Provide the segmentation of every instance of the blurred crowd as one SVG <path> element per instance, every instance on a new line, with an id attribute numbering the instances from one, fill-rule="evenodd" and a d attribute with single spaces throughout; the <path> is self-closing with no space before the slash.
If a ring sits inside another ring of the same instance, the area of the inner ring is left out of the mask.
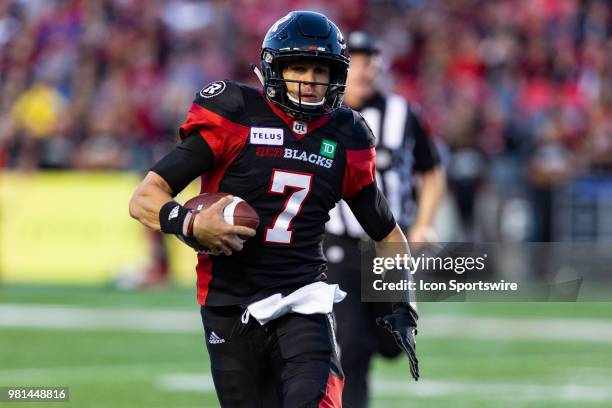
<path id="1" fill-rule="evenodd" d="M 463 223 L 472 224 L 477 192 L 484 185 L 527 185 L 535 193 L 533 202 L 547 210 L 550 190 L 582 175 L 609 175 L 612 168 L 612 2 L 604 0 L 365 0 L 315 1 L 285 0 L 272 2 L 260 0 L 211 1 L 173 0 L 7 0 L 0 2 L 0 168 L 33 169 L 122 169 L 143 170 L 177 139 L 177 127 L 184 118 L 195 92 L 212 80 L 230 78 L 254 84 L 256 80 L 248 65 L 258 61 L 260 42 L 268 27 L 290 9 L 309 9 L 323 12 L 338 23 L 343 31 L 366 29 L 379 36 L 386 71 L 380 85 L 419 104 L 445 156 L 449 180 Z"/>

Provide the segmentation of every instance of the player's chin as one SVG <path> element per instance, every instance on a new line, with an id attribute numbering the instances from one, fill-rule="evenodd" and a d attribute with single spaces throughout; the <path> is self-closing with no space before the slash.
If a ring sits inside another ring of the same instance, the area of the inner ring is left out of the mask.
<path id="1" fill-rule="evenodd" d="M 319 103 L 322 99 L 322 97 L 316 96 L 312 95 L 314 96 L 302 96 L 302 102 L 311 103 Z"/>

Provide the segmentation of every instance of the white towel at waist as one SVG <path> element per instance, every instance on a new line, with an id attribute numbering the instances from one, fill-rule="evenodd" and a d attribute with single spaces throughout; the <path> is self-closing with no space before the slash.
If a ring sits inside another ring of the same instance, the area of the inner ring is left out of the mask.
<path id="1" fill-rule="evenodd" d="M 262 326 L 270 321 L 292 312 L 306 315 L 319 313 L 324 314 L 332 312 L 333 308 L 333 304 L 342 301 L 346 296 L 346 292 L 342 291 L 337 284 L 331 285 L 320 281 L 302 287 L 284 297 L 280 293 L 273 295 L 249 305 L 247 309 L 249 314 L 258 320 Z"/>

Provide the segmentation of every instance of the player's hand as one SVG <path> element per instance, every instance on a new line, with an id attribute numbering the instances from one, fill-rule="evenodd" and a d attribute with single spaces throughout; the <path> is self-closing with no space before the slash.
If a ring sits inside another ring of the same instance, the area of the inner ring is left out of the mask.
<path id="1" fill-rule="evenodd" d="M 391 314 L 377 319 L 377 324 L 386 329 L 392 334 L 397 345 L 408 355 L 411 374 L 415 381 L 418 381 L 420 375 L 419 373 L 418 360 L 416 354 L 416 337 L 417 333 L 416 312 L 412 311 L 407 305 L 402 305 L 395 308 Z"/>
<path id="2" fill-rule="evenodd" d="M 434 228 L 428 225 L 420 224 L 416 224 L 408 231 L 408 238 L 409 242 L 414 243 L 429 243 L 437 241 L 437 234 Z"/>
<path id="3" fill-rule="evenodd" d="M 225 196 L 216 202 L 208 208 L 196 213 L 193 228 L 193 235 L 200 243 L 210 249 L 212 255 L 218 255 L 222 253 L 229 256 L 234 251 L 240 251 L 243 247 L 243 240 L 238 235 L 248 238 L 254 236 L 256 232 L 254 229 L 243 226 L 237 226 L 229 224 L 224 220 L 223 213 L 224 208 L 232 202 L 232 196 Z"/>

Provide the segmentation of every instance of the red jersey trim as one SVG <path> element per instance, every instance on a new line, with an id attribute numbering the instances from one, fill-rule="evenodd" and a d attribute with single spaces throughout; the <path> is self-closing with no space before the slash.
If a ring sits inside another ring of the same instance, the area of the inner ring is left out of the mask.
<path id="1" fill-rule="evenodd" d="M 201 176 L 201 193 L 208 192 L 217 192 L 227 169 L 244 148 L 250 131 L 250 127 L 237 124 L 199 105 L 194 103 L 189 110 L 185 123 L 180 128 L 179 133 L 182 139 L 194 131 L 198 131 L 210 147 L 215 157 L 215 165 L 211 171 Z M 207 254 L 198 254 L 198 262 L 196 266 L 197 282 L 197 298 L 199 304 L 205 305 L 208 294 L 209 285 L 212 279 L 212 259 Z"/>
<path id="2" fill-rule="evenodd" d="M 325 393 L 318 405 L 318 408 L 342 408 L 342 394 L 344 386 L 344 377 L 340 377 L 332 374 L 329 374 L 326 388 Z"/>
<path id="3" fill-rule="evenodd" d="M 236 144 L 235 138 L 243 138 L 247 136 L 250 128 L 233 122 L 193 102 L 190 108 L 185 123 L 179 128 L 179 134 L 182 139 L 190 134 L 194 131 L 198 131 L 210 146 L 216 159 L 224 155 L 229 148 L 228 144 Z"/>
<path id="4" fill-rule="evenodd" d="M 295 137 L 299 140 L 311 133 L 318 128 L 324 125 L 330 119 L 330 115 L 325 115 L 313 121 L 308 122 L 308 128 L 306 134 L 298 134 L 293 131 L 293 123 L 296 119 L 290 116 L 282 110 L 282 109 L 266 98 L 262 96 L 268 105 L 275 114 L 284 121 Z"/>
<path id="5" fill-rule="evenodd" d="M 347 149 L 346 152 L 347 161 L 342 184 L 342 198 L 350 198 L 365 186 L 375 181 L 375 175 L 376 171 L 375 164 L 375 147 L 366 149 L 354 150 Z"/>
<path id="6" fill-rule="evenodd" d="M 196 284 L 197 288 L 197 300 L 200 305 L 205 305 L 208 293 L 209 284 L 212 279 L 212 260 L 208 255 L 204 254 L 198 254 L 198 262 L 196 266 L 196 270 L 197 280 Z"/>

